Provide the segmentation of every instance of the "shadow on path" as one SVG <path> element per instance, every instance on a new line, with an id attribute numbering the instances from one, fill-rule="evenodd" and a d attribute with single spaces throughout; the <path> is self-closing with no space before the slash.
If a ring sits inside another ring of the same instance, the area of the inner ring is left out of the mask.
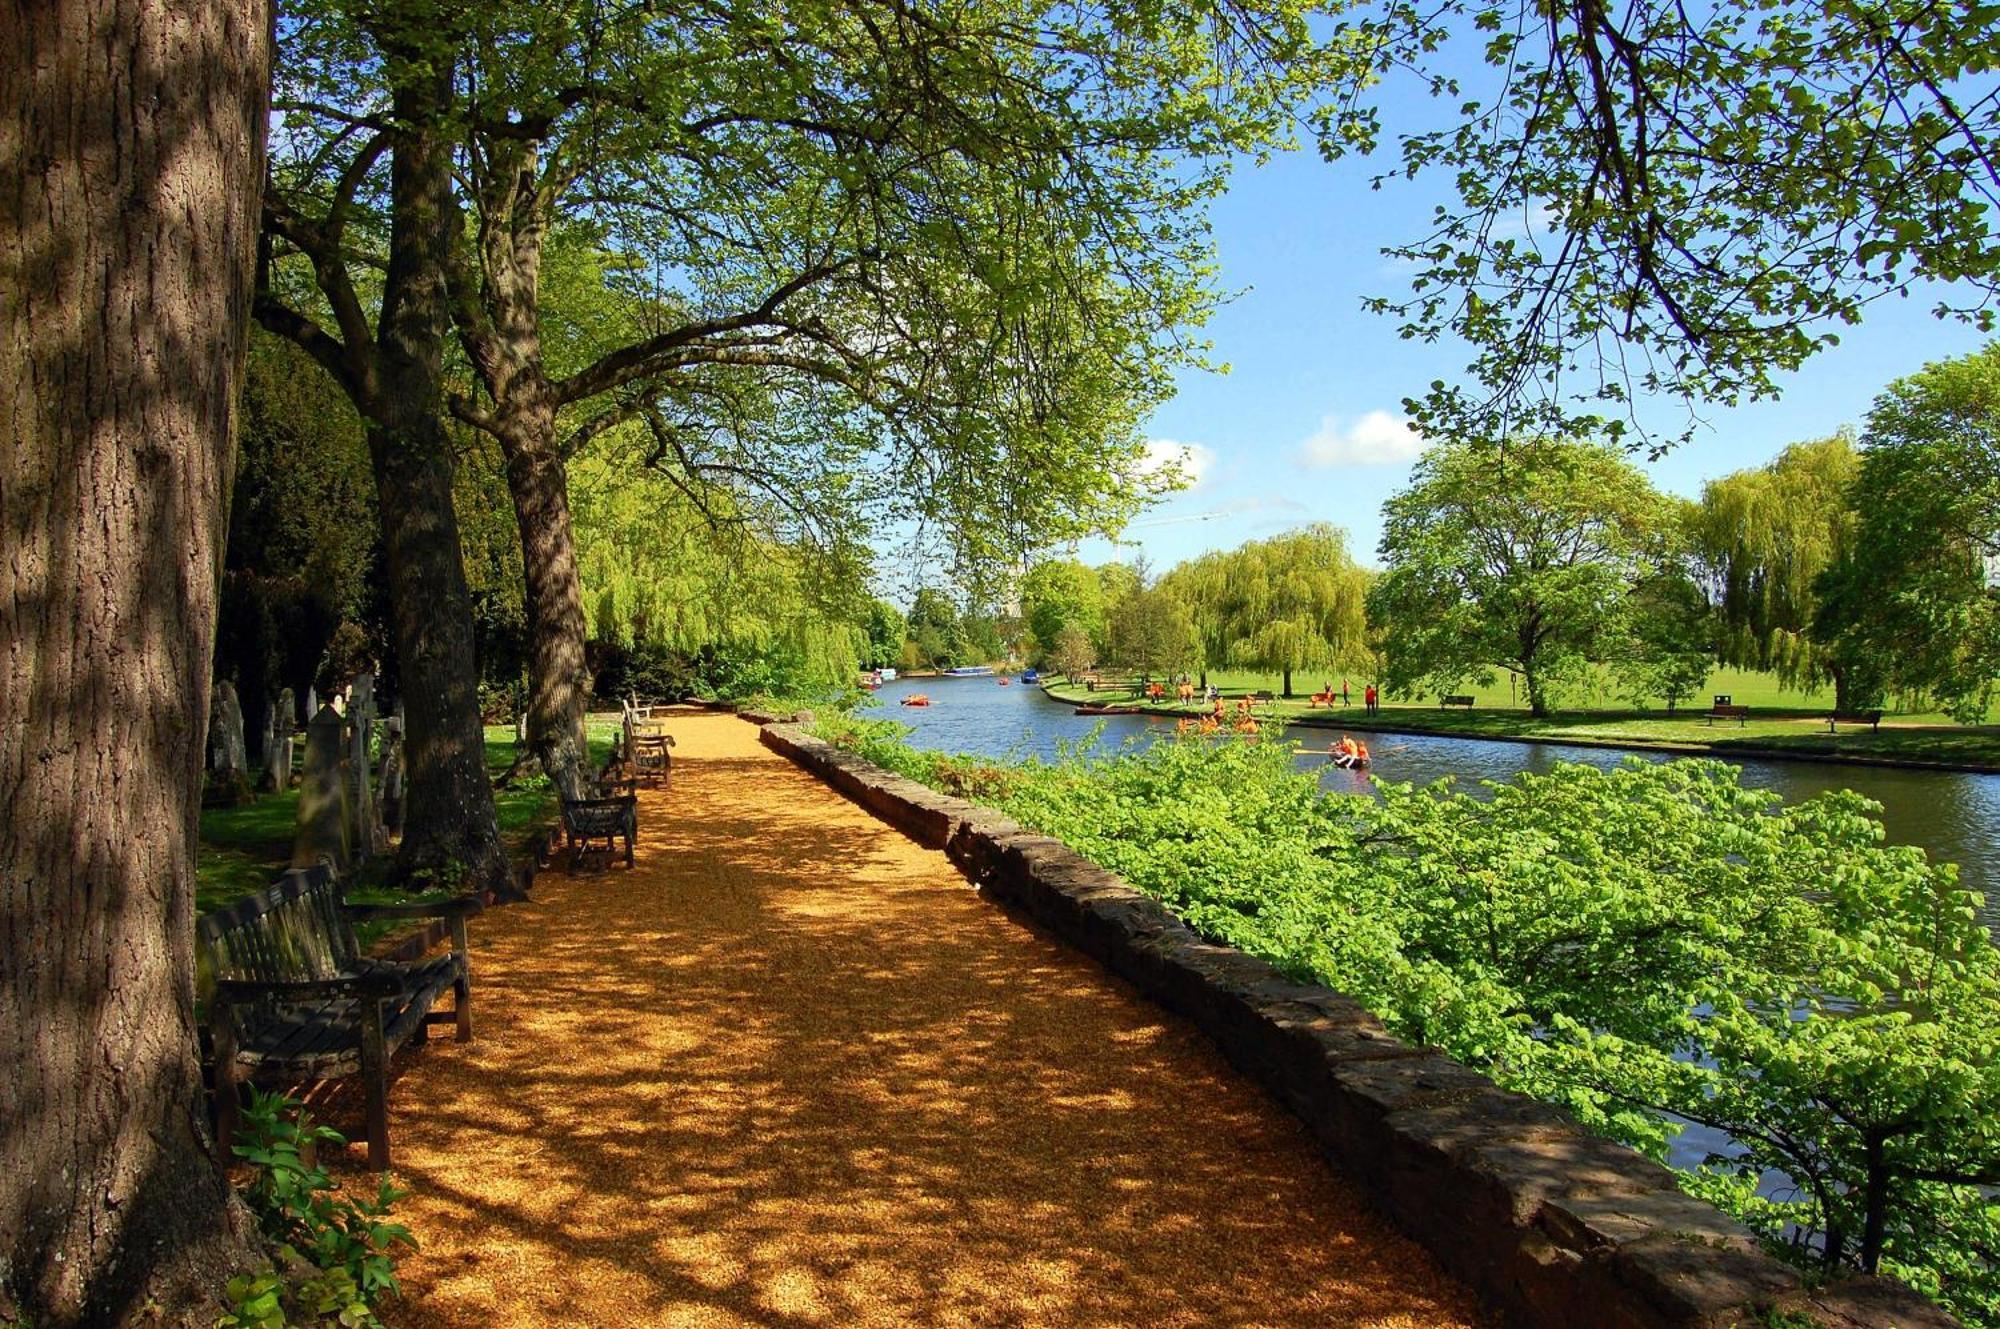
<path id="1" fill-rule="evenodd" d="M 410 1300 L 388 1307 L 391 1323 L 418 1329 L 567 1325 L 1459 1326 L 1484 1322 L 1473 1300 L 1327 1169 L 1300 1126 L 1233 1073 L 1201 1037 L 1098 970 L 979 899 L 940 853 L 923 850 L 758 745 L 754 728 L 729 716 L 678 719 L 675 788 L 643 796 L 638 868 L 537 881 L 536 902 L 487 914 L 474 925 L 479 1042 L 436 1041 L 407 1060 L 391 1102 L 403 1215 L 424 1245 L 402 1269 Z"/>

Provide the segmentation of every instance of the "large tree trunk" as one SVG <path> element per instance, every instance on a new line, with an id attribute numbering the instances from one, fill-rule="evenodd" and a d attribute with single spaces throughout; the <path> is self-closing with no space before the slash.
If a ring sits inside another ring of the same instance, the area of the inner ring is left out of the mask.
<path id="1" fill-rule="evenodd" d="M 447 884 L 512 894 L 508 857 L 500 839 L 479 713 L 472 613 L 452 493 L 452 465 L 444 430 L 443 353 L 450 327 L 444 269 L 456 224 L 448 147 L 439 136 L 421 130 L 404 133 L 394 150 L 391 167 L 392 215 L 389 262 L 378 336 L 379 389 L 367 413 L 406 722 L 407 814 L 397 869 L 404 875 L 448 874 Z M 405 125 L 430 126 L 450 102 L 448 73 L 397 91 L 396 116 Z"/>
<path id="2" fill-rule="evenodd" d="M 478 422 L 501 444 L 523 557 L 525 607 L 530 643 L 529 745 L 557 789 L 566 797 L 582 797 L 588 763 L 586 627 L 568 498 L 566 468 L 557 433 L 557 400 L 543 360 L 539 276 L 551 195 L 537 181 L 538 145 L 529 140 L 488 141 L 480 190 L 479 275 L 461 271 L 455 308 L 462 343 L 494 405 Z"/>
<path id="3" fill-rule="evenodd" d="M 585 724 L 587 705 L 586 627 L 567 488 L 566 469 L 555 442 L 553 407 L 529 411 L 524 429 L 503 431 L 502 442 L 522 548 L 527 622 L 530 639 L 529 743 L 558 790 L 570 797 L 581 797 L 588 758 Z"/>
<path id="4" fill-rule="evenodd" d="M 51 1325 L 158 1323 L 144 1308 L 156 1298 L 175 1320 L 214 1320 L 213 1297 L 251 1243 L 210 1153 L 194 1020 L 193 874 L 216 599 L 257 230 L 271 23 L 262 0 L 48 0 L 11 6 L 0 62 L 0 466 L 0 834 L 0 1286 L 0 1319 Z"/>

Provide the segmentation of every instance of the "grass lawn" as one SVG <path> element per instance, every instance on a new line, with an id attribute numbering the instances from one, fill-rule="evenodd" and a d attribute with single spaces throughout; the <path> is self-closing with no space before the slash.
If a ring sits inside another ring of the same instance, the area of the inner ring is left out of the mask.
<path id="1" fill-rule="evenodd" d="M 1831 690 L 1813 693 L 1785 690 L 1772 675 L 1732 669 L 1716 669 L 1694 703 L 1669 716 L 1663 709 L 1641 710 L 1609 698 L 1604 706 L 1570 708 L 1537 720 L 1511 698 L 1506 684 L 1467 690 L 1476 700 L 1472 709 L 1441 709 L 1433 700 L 1384 700 L 1379 716 L 1369 717 L 1360 703 L 1364 681 L 1350 676 L 1350 707 L 1312 707 L 1306 697 L 1329 681 L 1322 674 L 1294 676 L 1294 699 L 1273 702 L 1267 711 L 1288 719 L 1309 718 L 1352 727 L 1446 734 L 1471 738 L 1526 738 L 1675 748 L 1724 755 L 1779 751 L 1832 758 L 1855 757 L 2000 768 L 2000 725 L 1960 726 L 1940 713 L 1886 713 L 1880 732 L 1844 727 L 1836 734 L 1827 733 L 1826 715 L 1832 710 Z M 1142 701 L 1126 682 L 1114 681 L 1092 693 L 1065 680 L 1049 689 L 1058 699 L 1118 703 Z M 1228 696 L 1254 691 L 1277 695 L 1281 683 L 1277 676 L 1235 671 L 1210 673 L 1210 680 Z M 1747 724 L 1722 721 L 1709 725 L 1702 716 L 1714 694 L 1726 694 L 1752 712 Z"/>
<path id="2" fill-rule="evenodd" d="M 299 790 L 264 795 L 239 808 L 203 810 L 197 865 L 197 912 L 219 908 L 263 887 L 289 866 L 296 825 Z M 496 791 L 495 800 L 502 835 L 511 843 L 539 824 L 553 821 L 556 800 L 546 778 L 537 772 L 515 780 L 507 789 Z M 385 855 L 365 865 L 349 879 L 346 896 L 358 903 L 396 902 L 411 898 L 383 886 L 391 859 Z M 496 776 L 510 768 L 516 755 L 512 725 L 486 727 L 485 748 L 488 769 Z M 589 733 L 593 763 L 607 759 L 617 724 L 593 720 Z"/>

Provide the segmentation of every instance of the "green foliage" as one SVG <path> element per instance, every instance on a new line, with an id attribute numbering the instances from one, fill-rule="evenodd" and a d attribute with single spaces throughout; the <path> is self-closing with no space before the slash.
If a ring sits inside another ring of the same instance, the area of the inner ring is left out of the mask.
<path id="1" fill-rule="evenodd" d="M 1031 567 L 1022 579 L 1020 598 L 1033 638 L 1045 656 L 1052 654 L 1066 632 L 1078 632 L 1093 640 L 1104 636 L 1106 608 L 1103 586 L 1095 570 L 1076 560 L 1046 560 Z"/>
<path id="2" fill-rule="evenodd" d="M 1380 552 L 1388 568 L 1369 595 L 1369 617 L 1383 629 L 1389 687 L 1398 692 L 1454 692 L 1466 680 L 1484 681 L 1498 663 L 1519 673 L 1533 714 L 1548 714 L 1553 683 L 1618 650 L 1632 587 L 1661 566 L 1671 511 L 1638 470 L 1607 445 L 1551 439 L 1514 439 L 1502 446 L 1457 444 L 1432 447 L 1417 464 L 1410 486 L 1388 500 Z"/>
<path id="3" fill-rule="evenodd" d="M 1359 670 L 1367 665 L 1366 598 L 1369 574 L 1351 558 L 1343 531 L 1322 523 L 1222 552 L 1208 554 L 1175 567 L 1160 579 L 1160 589 L 1183 605 L 1200 665 L 1204 671 L 1229 665 L 1281 674 L 1287 696 L 1293 672 L 1321 667 Z"/>
<path id="4" fill-rule="evenodd" d="M 223 1325 L 270 1329 L 290 1323 L 378 1326 L 372 1307 L 399 1290 L 394 1271 L 401 1248 L 414 1249 L 416 1242 L 406 1227 L 389 1219 L 390 1206 L 405 1194 L 383 1177 L 373 1198 L 358 1199 L 343 1193 L 317 1159 L 318 1149 L 345 1143 L 337 1132 L 312 1122 L 298 1102 L 254 1089 L 243 1117 L 243 1138 L 233 1152 L 255 1169 L 243 1196 L 265 1236 L 285 1257 L 302 1261 L 317 1272 L 291 1286 L 271 1273 L 233 1279 L 228 1292 L 236 1308 Z"/>
<path id="5" fill-rule="evenodd" d="M 1790 805 L 1740 784 L 1735 769 L 1712 761 L 1633 762 L 1609 771 L 1569 764 L 1465 793 L 1450 786 L 1379 785 L 1379 797 L 1323 796 L 1285 744 L 1180 740 L 1019 765 L 1011 779 L 982 782 L 1007 812 L 1115 870 L 1208 933 L 1359 998 L 1409 1040 L 1434 1043 L 1510 1087 L 1564 1104 L 1590 1127 L 1659 1156 L 1684 1119 L 1727 1131 L 1733 1147 L 1685 1176 L 1690 1189 L 1725 1206 L 1800 1263 L 1884 1269 L 1912 1281 L 1974 1324 L 2000 1324 L 1991 1253 L 2000 1200 L 2000 959 L 1953 867 L 1928 863 L 1920 850 L 1884 845 L 1875 805 L 1844 791 Z M 842 722 L 827 731 L 872 760 L 934 784 L 955 759 L 910 752 L 890 725 Z M 1767 1168 L 1793 1176 L 1798 1193 L 1759 1199 L 1754 1180 Z"/>
<path id="6" fill-rule="evenodd" d="M 1982 718 L 2000 675 L 2000 595 L 1989 569 L 2000 546 L 2000 344 L 1970 356 L 1938 363 L 1891 385 L 1877 398 L 1868 418 L 1860 469 L 1851 494 L 1860 516 L 1852 553 L 1823 578 L 1826 604 L 1814 627 L 1834 657 L 1908 690 L 1927 693 L 1965 723 Z"/>
<path id="7" fill-rule="evenodd" d="M 1192 629 L 1185 608 L 1167 592 L 1156 588 L 1140 590 L 1124 598 L 1113 610 L 1107 623 L 1108 662 L 1146 677 L 1156 678 L 1178 673 L 1196 662 Z"/>
<path id="8" fill-rule="evenodd" d="M 1766 466 L 1736 472 L 1706 484 L 1691 529 L 1695 549 L 1708 574 L 1711 595 L 1720 615 L 1719 655 L 1724 663 L 1774 672 L 1785 685 L 1812 688 L 1845 672 L 1835 656 L 1806 637 L 1819 612 L 1821 578 L 1852 549 L 1855 521 L 1850 499 L 1861 457 L 1846 434 L 1791 446 Z"/>
<path id="9" fill-rule="evenodd" d="M 1445 105 L 1441 124 L 1404 136 L 1398 173 L 1443 172 L 1459 198 L 1393 254 L 1414 265 L 1408 296 L 1374 303 L 1400 320 L 1402 336 L 1431 341 L 1456 333 L 1474 346 L 1470 375 L 1438 381 L 1413 411 L 1428 437 L 1496 441 L 1511 431 L 1596 433 L 1594 416 L 1621 417 L 1647 396 L 1731 404 L 1778 395 L 1783 378 L 1888 294 L 1937 296 L 1936 312 L 1990 327 L 2000 256 L 1991 221 L 2000 102 L 1990 94 L 2000 10 L 1908 0 L 1723 0 L 1698 6 L 1463 0 L 1443 6 L 1388 0 L 1357 25 L 1384 74 L 1414 72 Z M 1338 119 L 1321 136 L 1329 155 L 1372 146 L 1376 134 Z"/>

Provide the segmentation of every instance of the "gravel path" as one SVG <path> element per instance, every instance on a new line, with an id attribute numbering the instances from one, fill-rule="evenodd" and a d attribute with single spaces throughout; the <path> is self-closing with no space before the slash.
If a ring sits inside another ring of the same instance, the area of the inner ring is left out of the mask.
<path id="1" fill-rule="evenodd" d="M 1326 1168 L 1299 1125 L 1231 1071 L 1199 1034 L 975 895 L 941 854 L 920 848 L 760 746 L 748 723 L 693 711 L 677 721 L 675 788 L 643 795 L 638 869 L 539 879 L 534 903 L 491 912 L 474 923 L 476 1043 L 440 1041 L 400 1059 L 391 1105 L 397 1180 L 413 1192 L 398 1208 L 424 1245 L 402 1267 L 409 1298 L 388 1308 L 390 1323 L 416 1329 L 507 1326 L 1250 1325 L 1457 1326 L 1486 1323 L 1474 1300 Z"/>

